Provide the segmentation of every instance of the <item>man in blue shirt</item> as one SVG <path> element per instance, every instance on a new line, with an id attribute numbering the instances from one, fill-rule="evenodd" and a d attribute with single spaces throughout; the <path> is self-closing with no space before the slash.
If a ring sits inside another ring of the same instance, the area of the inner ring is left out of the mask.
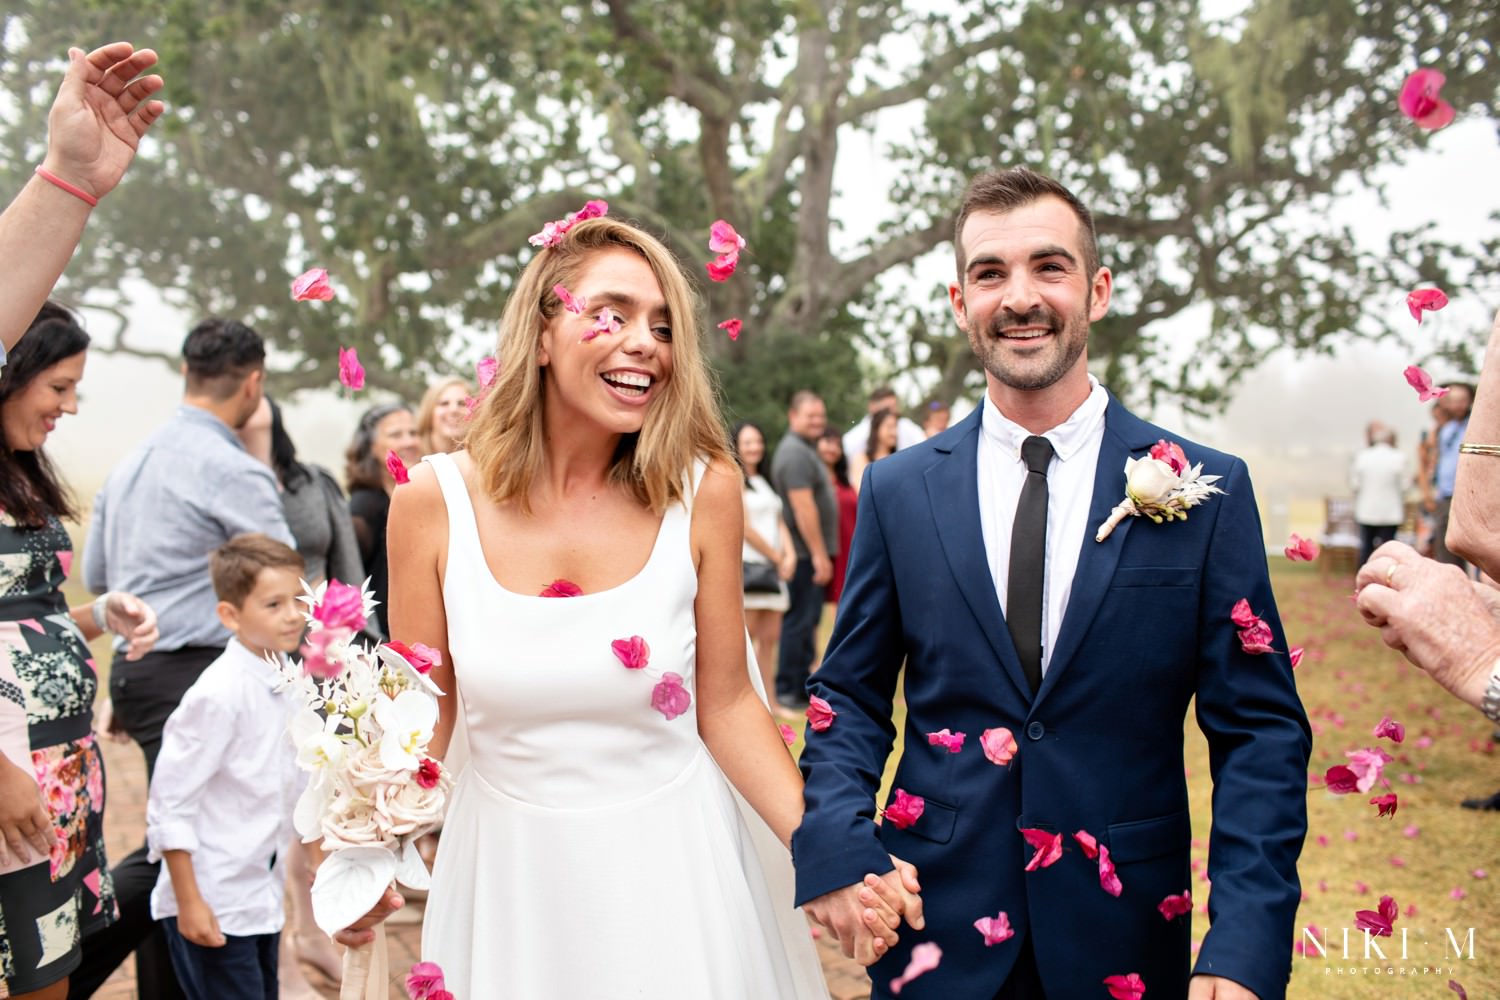
<path id="1" fill-rule="evenodd" d="M 1457 565 L 1468 571 L 1468 564 L 1460 557 L 1449 550 L 1445 539 L 1454 489 L 1459 455 L 1459 448 L 1464 438 L 1473 401 L 1473 387 L 1463 383 L 1452 383 L 1445 387 L 1450 390 L 1437 401 L 1447 421 L 1437 431 L 1437 453 L 1435 475 L 1436 506 L 1433 556 L 1437 561 Z"/>

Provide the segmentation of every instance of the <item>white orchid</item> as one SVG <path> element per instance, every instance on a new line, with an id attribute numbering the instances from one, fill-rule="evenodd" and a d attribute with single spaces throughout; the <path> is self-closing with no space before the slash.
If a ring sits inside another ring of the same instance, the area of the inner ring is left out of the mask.
<path id="1" fill-rule="evenodd" d="M 376 701 L 373 715 L 381 730 L 379 746 L 382 764 L 393 770 L 415 771 L 420 766 L 438 716 L 436 700 L 424 692 L 407 689 L 393 698 L 382 696 Z"/>

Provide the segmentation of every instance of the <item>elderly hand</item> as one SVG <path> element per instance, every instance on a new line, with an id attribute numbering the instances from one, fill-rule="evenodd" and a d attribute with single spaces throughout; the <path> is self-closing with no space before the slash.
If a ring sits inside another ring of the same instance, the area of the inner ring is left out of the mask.
<path id="1" fill-rule="evenodd" d="M 1481 591 L 1458 567 L 1423 558 L 1407 545 L 1393 541 L 1378 548 L 1356 577 L 1356 605 L 1367 622 L 1381 630 L 1382 640 L 1405 656 L 1456 697 L 1476 707 L 1481 705 L 1490 674 L 1500 657 L 1500 624 L 1493 609 L 1500 601 Z"/>
<path id="2" fill-rule="evenodd" d="M 137 76 L 157 63 L 156 53 L 149 49 L 136 50 L 129 42 L 113 42 L 86 54 L 76 47 L 69 50 L 70 65 L 48 117 L 48 145 L 43 168 L 97 198 L 114 189 L 137 151 L 140 139 L 165 110 L 162 101 L 148 99 L 164 85 L 160 75 Z"/>

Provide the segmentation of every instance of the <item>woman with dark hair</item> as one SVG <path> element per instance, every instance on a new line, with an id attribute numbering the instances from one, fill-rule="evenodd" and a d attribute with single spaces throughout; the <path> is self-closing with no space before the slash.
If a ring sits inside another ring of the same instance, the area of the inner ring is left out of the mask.
<path id="1" fill-rule="evenodd" d="M 69 609 L 61 590 L 73 562 L 72 544 L 61 520 L 78 516 L 72 499 L 41 447 L 61 416 L 77 412 L 77 385 L 82 380 L 89 339 L 70 312 L 50 302 L 43 307 L 0 371 L 0 995 L 61 997 L 81 955 L 82 935 L 115 919 L 116 906 L 102 841 L 104 773 L 92 726 L 92 706 L 97 690 L 97 672 L 87 643 L 107 630 L 126 639 L 126 658 L 140 658 L 156 641 L 156 615 L 132 594 L 108 592 L 90 604 Z"/>
<path id="2" fill-rule="evenodd" d="M 390 496 L 397 483 L 387 458 L 393 452 L 404 466 L 412 466 L 421 458 L 420 443 L 412 411 L 406 404 L 397 402 L 374 406 L 365 413 L 346 452 L 346 482 L 349 492 L 349 509 L 363 567 L 370 578 L 372 591 L 378 602 L 375 611 L 378 639 L 388 638 L 388 568 L 386 552 L 386 525 L 390 504 Z"/>
<path id="3" fill-rule="evenodd" d="M 849 473 L 847 477 L 856 493 L 860 487 L 864 470 L 869 464 L 893 454 L 899 447 L 899 417 L 894 410 L 878 410 L 870 416 L 869 433 L 864 451 L 849 458 Z"/>
<path id="4" fill-rule="evenodd" d="M 825 601 L 836 606 L 842 594 L 858 506 L 858 494 L 851 481 L 841 435 L 831 427 L 818 439 L 817 450 L 829 471 L 834 486 L 838 510 L 839 540 L 839 553 L 833 560 L 832 576 L 826 586 Z M 871 422 L 872 434 L 879 427 L 883 411 L 873 416 Z M 893 419 L 885 425 L 893 429 L 896 425 Z"/>
<path id="5" fill-rule="evenodd" d="M 790 604 L 786 582 L 795 572 L 796 556 L 789 530 L 784 520 L 782 499 L 760 471 L 767 452 L 764 434 L 757 424 L 742 421 L 733 425 L 731 442 L 744 479 L 744 526 L 743 565 L 745 619 L 766 692 L 774 695 L 777 664 L 775 654 L 783 616 Z"/>

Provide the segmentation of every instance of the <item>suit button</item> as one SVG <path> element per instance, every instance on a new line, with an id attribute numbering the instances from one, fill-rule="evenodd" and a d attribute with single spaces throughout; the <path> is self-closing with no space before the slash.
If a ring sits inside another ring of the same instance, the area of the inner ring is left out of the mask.
<path id="1" fill-rule="evenodd" d="M 1029 723 L 1026 729 L 1026 734 L 1029 739 L 1035 741 L 1042 739 L 1046 731 L 1045 727 L 1040 721 L 1034 721 Z"/>

